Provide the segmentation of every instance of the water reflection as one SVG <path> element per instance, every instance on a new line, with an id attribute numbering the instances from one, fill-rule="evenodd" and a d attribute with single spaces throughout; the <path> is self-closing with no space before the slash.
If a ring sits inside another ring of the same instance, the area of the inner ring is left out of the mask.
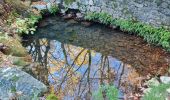
<path id="1" fill-rule="evenodd" d="M 110 56 L 106 56 L 92 50 L 86 49 L 68 44 L 66 44 L 59 42 L 55 40 L 41 39 L 37 40 L 37 39 L 26 48 L 28 49 L 30 54 L 32 55 L 34 62 L 39 62 L 44 66 L 43 70 L 40 71 L 40 75 L 35 75 L 38 76 L 44 76 L 45 73 L 48 77 L 49 84 L 54 88 L 55 92 L 57 92 L 62 96 L 66 96 L 65 99 L 70 98 L 70 97 L 74 98 L 78 97 L 81 98 L 85 97 L 87 100 L 88 96 L 85 95 L 87 95 L 91 96 L 92 92 L 97 89 L 98 89 L 99 85 L 109 84 L 110 85 L 115 85 L 119 88 L 124 92 L 129 90 L 125 90 L 121 89 L 122 82 L 121 79 L 126 76 L 128 72 L 127 71 L 129 66 L 114 58 Z M 47 79 L 40 78 L 39 79 L 43 81 L 47 81 Z M 128 66 L 127 68 L 124 66 Z M 124 78 L 123 81 L 125 81 Z"/>
<path id="2" fill-rule="evenodd" d="M 152 67 L 154 74 L 159 73 L 164 73 L 167 67 L 168 63 L 165 59 L 166 58 L 166 54 L 158 48 L 153 48 L 148 46 L 139 39 L 132 36 L 127 36 L 120 33 L 111 34 L 110 29 L 106 29 L 101 26 L 93 27 L 89 28 L 78 25 L 72 22 L 66 22 L 56 18 L 54 19 L 48 19 L 44 21 L 52 26 L 44 27 L 40 28 L 37 33 L 38 35 L 29 38 L 27 42 L 24 42 L 25 47 L 27 47 L 28 51 L 32 56 L 34 62 L 40 62 L 43 67 L 37 68 L 35 72 L 33 72 L 35 77 L 50 86 L 51 91 L 55 91 L 60 97 L 66 100 L 71 99 L 85 99 L 89 100 L 89 99 L 94 91 L 97 90 L 100 85 L 106 85 L 104 84 L 114 85 L 118 88 L 120 93 L 120 97 L 131 92 L 139 92 L 138 87 L 140 87 L 143 77 L 153 71 L 148 68 Z M 132 66 L 137 68 L 135 70 Z M 116 56 L 119 60 L 115 58 Z M 149 53 L 146 55 L 145 53 Z"/>

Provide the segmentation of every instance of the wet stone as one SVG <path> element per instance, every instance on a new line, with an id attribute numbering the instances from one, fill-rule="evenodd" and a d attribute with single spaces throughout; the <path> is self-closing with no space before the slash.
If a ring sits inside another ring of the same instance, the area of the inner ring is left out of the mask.
<path id="1" fill-rule="evenodd" d="M 47 91 L 47 87 L 42 83 L 34 78 L 32 76 L 17 68 L 8 68 L 4 67 L 6 68 L 0 68 L 0 99 L 3 100 L 10 100 L 8 99 L 14 98 L 18 100 L 30 100 L 35 97 L 41 96 L 42 94 L 43 93 Z"/>

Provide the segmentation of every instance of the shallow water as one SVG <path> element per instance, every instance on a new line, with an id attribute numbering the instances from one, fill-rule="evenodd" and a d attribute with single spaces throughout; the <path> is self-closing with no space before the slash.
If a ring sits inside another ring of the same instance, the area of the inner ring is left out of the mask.
<path id="1" fill-rule="evenodd" d="M 137 38 L 136 36 L 123 33 L 119 31 L 115 31 L 102 25 L 94 24 L 89 27 L 84 26 L 84 25 L 73 20 L 69 20 L 65 21 L 64 19 L 57 17 L 50 17 L 42 20 L 36 33 L 34 36 L 31 36 L 22 43 L 27 48 L 28 52 L 32 55 L 33 62 L 40 62 L 42 67 L 33 68 L 32 75 L 46 84 L 50 86 L 50 91 L 54 91 L 58 94 L 60 98 L 67 100 L 78 99 L 79 100 L 85 99 L 89 100 L 94 91 L 96 91 L 99 87 L 99 86 L 108 84 L 113 85 L 119 89 L 119 98 L 123 97 L 123 95 L 135 92 L 141 92 L 138 88 L 146 78 L 148 76 L 163 75 L 167 73 L 168 67 L 170 64 L 170 54 L 166 53 L 162 48 L 153 46 L 148 44 L 140 38 Z"/>

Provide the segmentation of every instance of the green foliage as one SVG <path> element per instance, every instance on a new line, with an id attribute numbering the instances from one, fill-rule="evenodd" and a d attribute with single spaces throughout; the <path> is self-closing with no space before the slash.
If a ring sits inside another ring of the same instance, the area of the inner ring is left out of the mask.
<path id="1" fill-rule="evenodd" d="M 53 93 L 52 93 L 48 95 L 46 99 L 47 100 L 58 100 L 57 96 Z"/>
<path id="2" fill-rule="evenodd" d="M 22 66 L 28 65 L 27 64 L 27 62 L 23 61 L 25 60 L 19 59 L 16 58 L 13 62 L 13 65 Z"/>
<path id="3" fill-rule="evenodd" d="M 65 4 L 68 5 L 76 1 L 77 0 L 64 0 Z"/>
<path id="4" fill-rule="evenodd" d="M 167 94 L 168 96 L 167 89 L 170 88 L 170 84 L 161 84 L 157 86 L 152 86 L 150 91 L 146 93 L 142 99 L 145 100 L 166 100 Z"/>
<path id="5" fill-rule="evenodd" d="M 15 10 L 12 10 L 9 14 L 7 20 L 7 24 L 10 25 L 13 23 L 16 18 L 20 16 Z"/>
<path id="6" fill-rule="evenodd" d="M 108 14 L 103 12 L 101 13 L 91 12 L 86 14 L 85 19 L 90 20 L 96 21 L 96 20 L 104 24 L 105 24 L 109 25 L 107 24 L 115 25 L 119 27 L 120 27 L 121 30 L 124 31 L 131 33 L 135 33 L 140 36 L 144 38 L 147 42 L 156 44 L 160 45 L 169 51 L 170 51 L 170 31 L 164 28 L 157 28 L 150 25 L 135 21 L 131 20 L 118 19 L 114 19 Z"/>
<path id="7" fill-rule="evenodd" d="M 58 5 L 54 4 L 51 4 L 51 8 L 49 10 L 50 13 L 55 15 L 58 11 L 59 13 L 59 9 Z"/>
<path id="8" fill-rule="evenodd" d="M 34 33 L 36 30 L 36 26 L 35 25 L 41 17 L 42 16 L 31 15 L 27 18 L 21 19 L 22 18 L 17 18 L 16 21 L 16 28 L 17 28 L 16 32 L 21 34 L 25 33 L 26 34 L 30 34 L 28 33 L 34 34 Z"/>
<path id="9" fill-rule="evenodd" d="M 108 14 L 104 12 L 101 13 L 92 12 L 88 13 L 85 17 L 85 19 L 92 20 L 99 21 L 104 24 L 108 24 L 106 25 L 111 24 L 112 20 L 113 20 L 111 15 Z"/>
<path id="10" fill-rule="evenodd" d="M 107 99 L 110 100 L 118 100 L 118 89 L 113 86 L 107 85 L 99 87 L 99 89 L 95 92 L 92 94 L 94 100 L 104 100 L 103 95 L 104 92 L 105 94 Z"/>

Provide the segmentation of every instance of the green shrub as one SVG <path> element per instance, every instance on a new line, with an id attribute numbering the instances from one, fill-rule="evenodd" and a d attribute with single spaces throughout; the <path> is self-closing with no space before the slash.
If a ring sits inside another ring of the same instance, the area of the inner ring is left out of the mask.
<path id="1" fill-rule="evenodd" d="M 108 85 L 104 85 L 106 86 L 100 86 L 98 90 L 92 94 L 94 100 L 104 100 L 103 95 L 104 92 L 106 95 L 107 100 L 118 100 L 118 89 L 116 87 Z"/>
<path id="2" fill-rule="evenodd" d="M 164 28 L 157 28 L 147 24 L 144 24 L 144 23 L 131 20 L 117 19 L 113 19 L 112 16 L 104 12 L 99 13 L 95 12 L 90 12 L 86 14 L 85 17 L 86 20 L 98 21 L 104 24 L 108 25 L 108 24 L 112 25 L 116 25 L 116 26 L 120 27 L 121 30 L 124 31 L 131 33 L 134 33 L 144 38 L 147 42 L 156 44 L 160 45 L 167 50 L 170 51 L 170 31 Z"/>
<path id="3" fill-rule="evenodd" d="M 55 15 L 58 11 L 59 13 L 59 9 L 58 5 L 54 4 L 51 4 L 51 8 L 49 10 L 50 13 Z"/>
<path id="4" fill-rule="evenodd" d="M 16 25 L 16 29 L 17 27 L 16 32 L 22 34 L 24 33 L 25 34 L 30 34 L 28 33 L 34 34 L 34 33 L 36 30 L 36 26 L 35 25 L 41 17 L 42 16 L 31 15 L 27 18 L 23 18 L 25 19 L 19 18 L 17 18 L 15 23 Z"/>
<path id="5" fill-rule="evenodd" d="M 141 99 L 144 100 L 166 100 L 167 95 L 168 97 L 167 89 L 170 88 L 170 84 L 161 84 L 157 86 L 152 86 L 150 91 L 146 93 L 145 94 L 143 98 Z"/>
<path id="6" fill-rule="evenodd" d="M 53 93 L 52 93 L 48 95 L 46 99 L 47 100 L 58 100 L 57 96 Z"/>
<path id="7" fill-rule="evenodd" d="M 106 25 L 111 24 L 112 20 L 112 16 L 104 12 L 101 13 L 91 12 L 89 13 L 85 16 L 85 19 L 91 20 L 95 21 L 93 20 L 99 21 L 104 24 L 108 24 Z"/>

